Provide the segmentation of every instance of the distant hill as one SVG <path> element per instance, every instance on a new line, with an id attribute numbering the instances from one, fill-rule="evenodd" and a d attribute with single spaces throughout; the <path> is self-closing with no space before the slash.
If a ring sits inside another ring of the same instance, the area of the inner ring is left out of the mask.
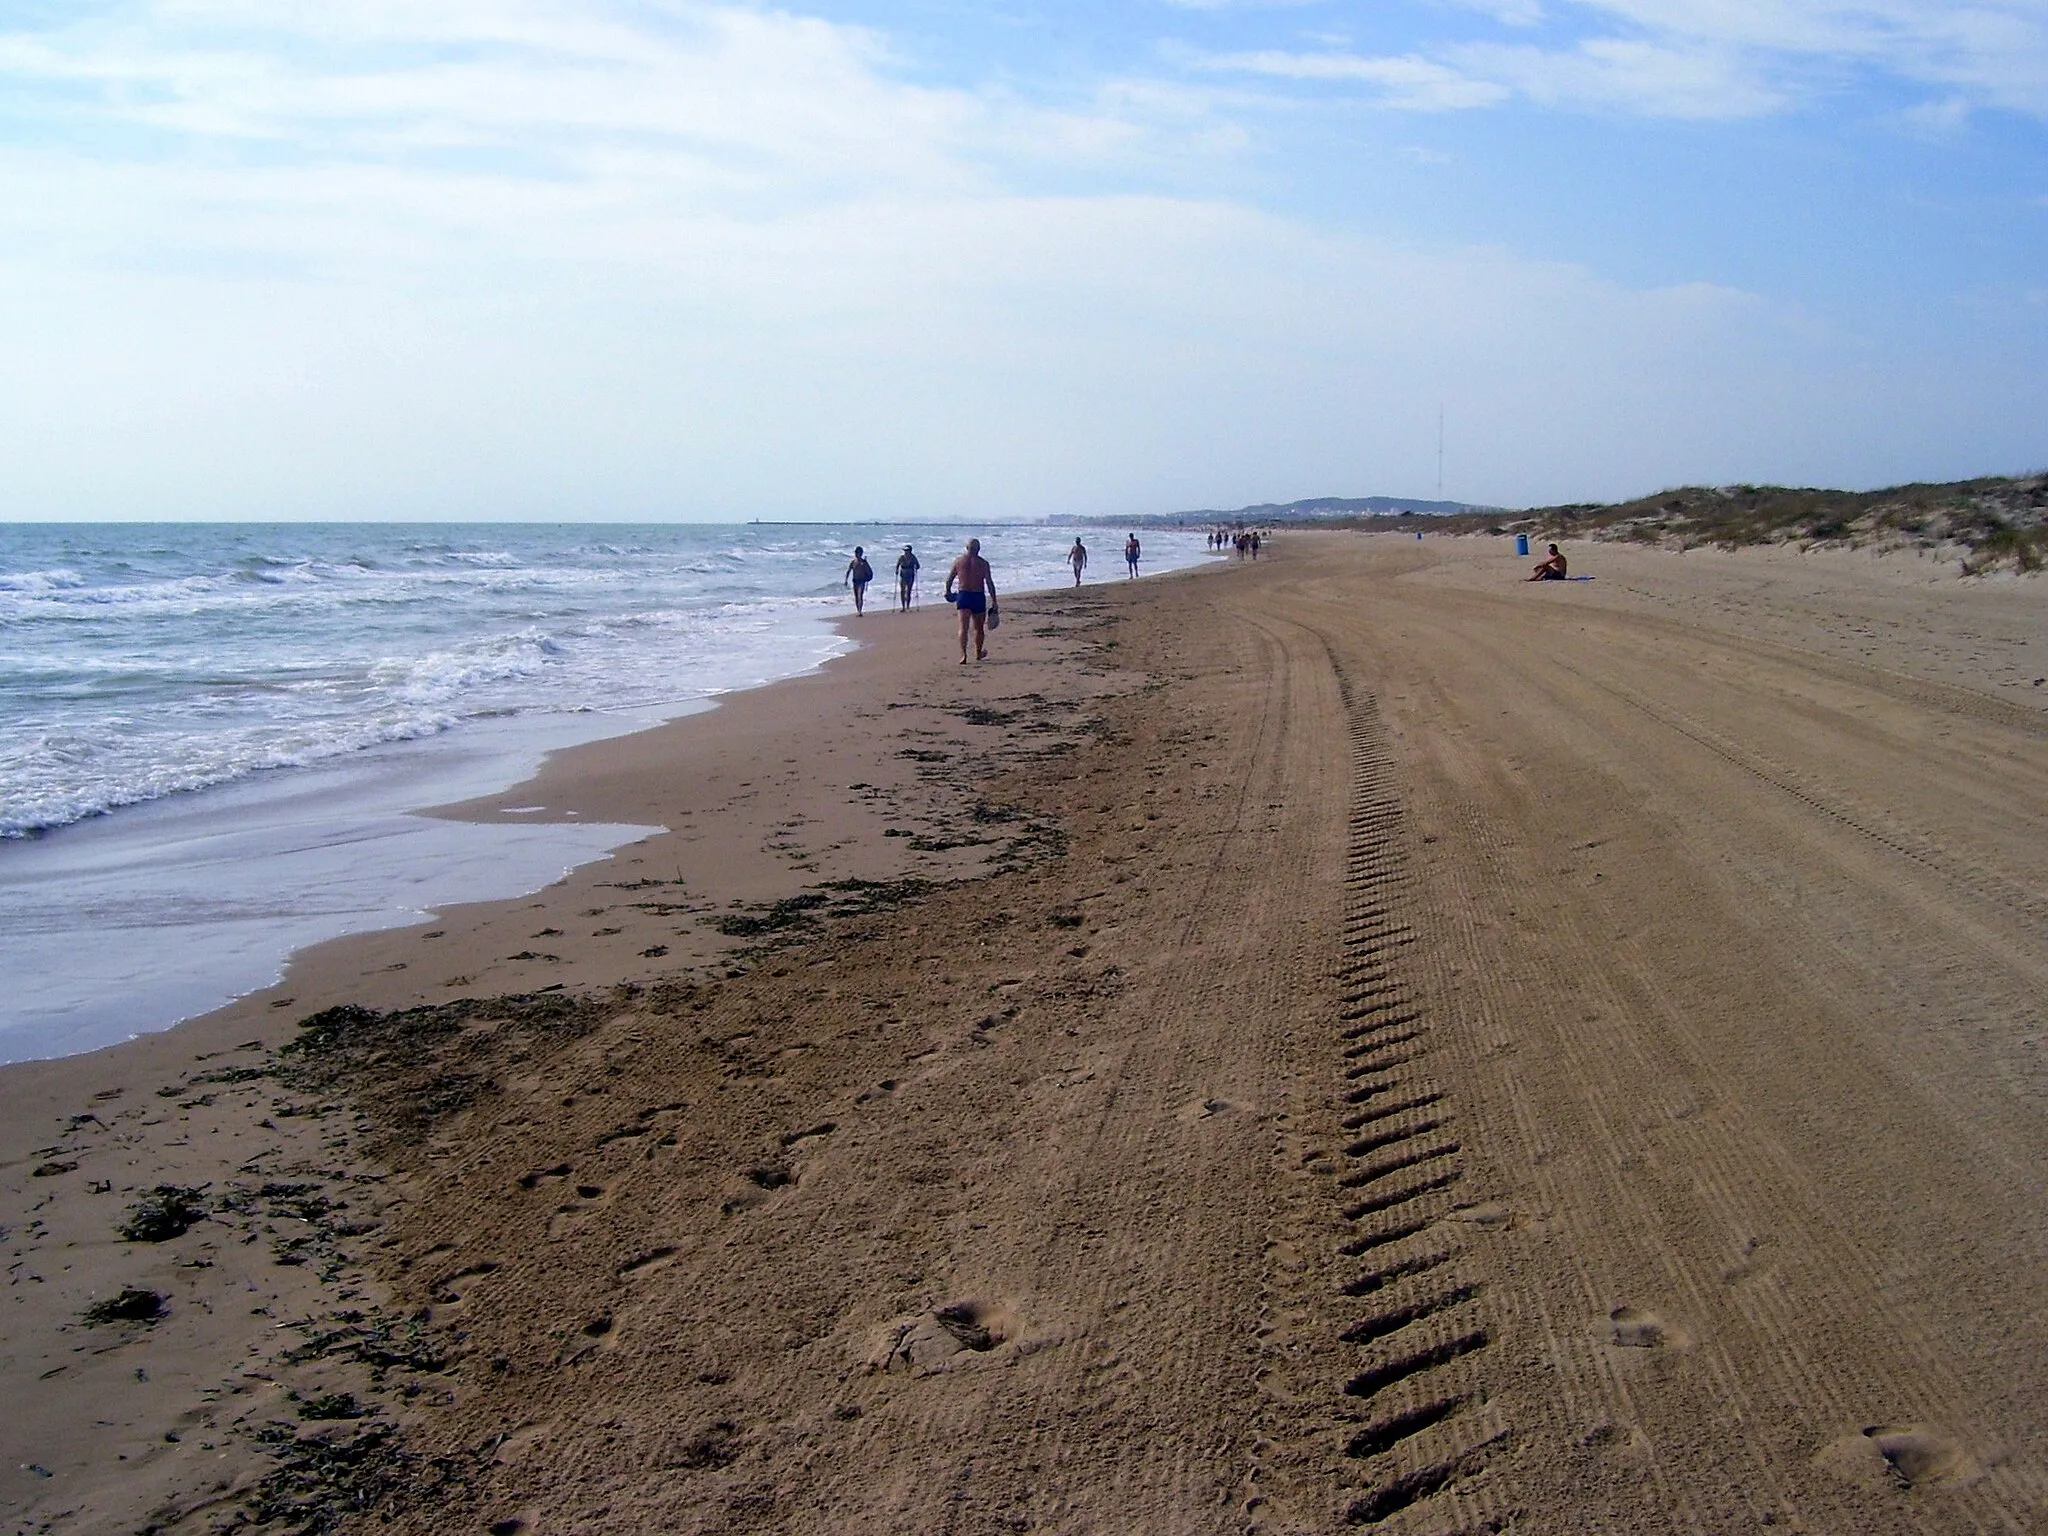
<path id="1" fill-rule="evenodd" d="M 1491 509 L 1461 502 L 1380 496 L 1357 498 L 1327 497 L 1302 499 L 1282 504 L 1259 504 L 1231 510 L 1199 510 L 1177 514 L 1180 521 L 1241 522 L 1280 522 L 1337 518 L 1415 515 L 1453 515 L 1483 512 Z"/>
<path id="2" fill-rule="evenodd" d="M 1233 509 L 1200 509 L 1167 514 L 1129 514 L 1107 520 L 1135 526 L 1174 527 L 1346 520 L 1354 522 L 1420 516 L 1490 515 L 1499 509 L 1454 501 L 1376 496 L 1357 498 L 1324 497 L 1304 499 L 1282 504 L 1268 503 Z M 1054 525 L 1096 524 L 1105 521 L 1104 517 L 1058 513 L 1045 520 Z"/>
<path id="3" fill-rule="evenodd" d="M 1970 575 L 2008 564 L 2026 573 L 2048 566 L 2048 474 L 1933 484 L 1913 484 L 1866 492 L 1765 486 L 1681 487 L 1619 503 L 1558 505 L 1522 511 L 1459 515 L 1444 531 L 1639 541 L 1677 548 L 1779 544 L 1938 551 L 1956 556 Z"/>

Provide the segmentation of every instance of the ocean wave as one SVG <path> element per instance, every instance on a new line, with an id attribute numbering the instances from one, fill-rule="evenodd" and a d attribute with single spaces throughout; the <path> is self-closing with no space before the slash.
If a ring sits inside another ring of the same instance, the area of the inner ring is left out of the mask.
<path id="1" fill-rule="evenodd" d="M 33 570 L 0 574 L 0 592 L 19 593 L 39 593 L 65 590 L 86 585 L 87 579 L 75 570 L 61 567 L 47 570 Z"/>
<path id="2" fill-rule="evenodd" d="M 370 679 L 408 702 L 447 703 L 496 684 L 527 678 L 565 654 L 564 644 L 544 632 L 531 629 L 514 634 L 494 637 L 475 644 L 414 657 L 382 659 L 370 669 Z"/>
<path id="3" fill-rule="evenodd" d="M 810 668 L 848 643 L 818 621 L 848 607 L 839 579 L 853 543 L 886 552 L 908 540 L 926 549 L 926 579 L 934 588 L 956 530 L 687 528 L 589 531 L 492 525 L 487 533 L 384 526 L 197 526 L 0 532 L 0 727 L 0 833 L 18 836 L 118 807 L 445 730 L 477 717 L 593 708 L 642 715 Z M 1008 591 L 1028 584 L 1041 564 L 1052 579 L 1069 535 L 1009 537 L 996 565 Z"/>
<path id="4" fill-rule="evenodd" d="M 166 741 L 140 735 L 115 744 L 73 735 L 51 734 L 0 752 L 0 839 L 32 836 L 125 807 L 229 783 L 263 771 L 307 767 L 374 746 L 435 736 L 461 723 L 459 717 L 443 712 L 422 711 L 409 714 L 387 713 L 373 718 L 301 724 L 295 728 L 270 726 L 203 737 L 185 736 Z"/>
<path id="5" fill-rule="evenodd" d="M 0 588 L 0 615 L 32 616 L 38 613 L 60 614 L 68 611 L 191 600 L 197 596 L 222 590 L 229 579 L 218 575 L 194 575 L 156 581 L 99 586 L 82 579 L 76 583 Z"/>

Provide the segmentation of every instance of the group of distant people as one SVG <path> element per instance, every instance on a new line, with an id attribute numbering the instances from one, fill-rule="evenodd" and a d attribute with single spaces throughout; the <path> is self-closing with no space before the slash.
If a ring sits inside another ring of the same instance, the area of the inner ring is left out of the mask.
<path id="1" fill-rule="evenodd" d="M 986 631 L 999 625 L 997 592 L 991 567 L 981 553 L 980 540 L 971 538 L 960 556 L 951 565 L 946 579 L 944 597 L 958 609 L 961 662 L 966 663 L 970 633 L 977 661 L 986 658 Z M 864 614 L 866 591 L 876 575 L 863 547 L 856 546 L 841 584 L 852 589 L 856 614 Z M 907 543 L 895 563 L 900 611 L 908 611 L 912 606 L 921 565 L 913 545 Z"/>
<path id="2" fill-rule="evenodd" d="M 950 565 L 946 581 L 944 598 L 959 610 L 961 663 L 966 663 L 971 638 L 976 661 L 986 658 L 986 630 L 999 627 L 1000 615 L 992 568 L 982 555 L 979 539 L 969 539 L 962 554 Z M 851 590 L 857 615 L 864 614 L 867 589 L 875 578 L 874 568 L 861 546 L 856 546 L 841 583 Z M 895 563 L 900 612 L 912 607 L 921 564 L 912 544 L 906 544 Z M 1123 549 L 1128 579 L 1137 579 L 1142 553 L 1141 540 L 1133 533 L 1127 536 Z M 1066 557 L 1079 587 L 1090 555 L 1078 535 Z"/>
<path id="3" fill-rule="evenodd" d="M 1082 585 L 1083 573 L 1089 561 L 1089 554 L 1081 538 L 1077 536 L 1067 555 L 1067 564 L 1073 570 L 1075 587 Z M 1127 536 L 1123 550 L 1127 568 L 1127 579 L 1137 579 L 1142 551 L 1140 539 L 1133 533 Z"/>
<path id="4" fill-rule="evenodd" d="M 971 638 L 976 661 L 986 659 L 986 630 L 999 626 L 1000 614 L 992 569 L 977 538 L 969 538 L 962 554 L 949 567 L 943 597 L 959 611 L 960 662 L 966 663 Z M 1207 537 L 1211 551 L 1234 550 L 1239 560 L 1258 560 L 1262 539 L 1257 530 L 1213 531 Z M 867 589 L 876 575 L 863 547 L 856 545 L 842 584 L 852 590 L 856 614 L 864 614 Z M 905 544 L 895 563 L 900 611 L 911 610 L 921 564 L 912 544 Z M 1558 545 L 1552 542 L 1527 579 L 1532 582 L 1567 580 L 1568 564 Z M 1077 588 L 1081 585 L 1090 554 L 1078 535 L 1066 556 Z M 1140 541 L 1134 532 L 1127 536 L 1123 551 L 1129 580 L 1137 579 L 1142 552 Z"/>
<path id="5" fill-rule="evenodd" d="M 866 590 L 875 577 L 873 566 L 866 557 L 863 547 L 856 546 L 841 585 L 851 588 L 857 614 L 864 614 Z M 895 563 L 900 611 L 910 610 L 921 563 L 912 545 L 906 544 Z"/>

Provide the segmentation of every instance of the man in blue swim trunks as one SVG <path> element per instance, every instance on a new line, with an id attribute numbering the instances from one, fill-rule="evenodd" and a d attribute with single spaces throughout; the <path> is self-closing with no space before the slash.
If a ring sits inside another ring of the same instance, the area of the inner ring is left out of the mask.
<path id="1" fill-rule="evenodd" d="M 946 579 L 944 596 L 958 607 L 959 620 L 960 662 L 966 663 L 971 623 L 977 661 L 985 659 L 985 631 L 988 618 L 997 610 L 997 595 L 990 565 L 981 555 L 979 539 L 969 539 L 964 553 L 953 562 Z"/>

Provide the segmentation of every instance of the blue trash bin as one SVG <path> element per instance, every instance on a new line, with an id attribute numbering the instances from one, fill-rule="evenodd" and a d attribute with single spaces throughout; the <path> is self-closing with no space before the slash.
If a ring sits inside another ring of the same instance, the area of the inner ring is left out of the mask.
<path id="1" fill-rule="evenodd" d="M 1528 535 L 1524 534 L 1517 534 L 1515 541 L 1515 551 L 1518 557 L 1526 557 L 1530 552 Z"/>

